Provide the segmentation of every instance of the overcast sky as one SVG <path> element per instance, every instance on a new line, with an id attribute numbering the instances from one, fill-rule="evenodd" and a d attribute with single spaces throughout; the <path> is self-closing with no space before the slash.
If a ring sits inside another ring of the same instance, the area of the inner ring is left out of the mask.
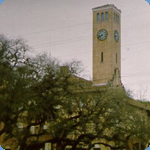
<path id="1" fill-rule="evenodd" d="M 100 6 L 107 4 L 114 4 L 118 8 L 122 10 L 121 21 L 121 37 L 122 67 L 121 74 L 122 78 L 122 82 L 126 89 L 130 89 L 133 93 L 136 98 L 145 98 L 150 101 L 150 7 L 148 3 L 144 0 L 5 0 L 0 6 L 0 34 L 3 34 L 10 38 L 14 38 L 21 37 L 27 40 L 28 45 L 34 49 L 33 54 L 41 53 L 45 52 L 57 58 L 63 62 L 65 61 L 78 60 L 82 61 L 86 69 L 84 73 L 84 78 L 92 79 L 92 8 Z"/>

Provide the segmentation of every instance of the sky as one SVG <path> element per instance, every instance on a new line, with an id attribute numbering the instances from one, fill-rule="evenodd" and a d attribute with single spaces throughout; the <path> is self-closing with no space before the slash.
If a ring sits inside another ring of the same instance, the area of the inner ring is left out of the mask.
<path id="1" fill-rule="evenodd" d="M 150 145 L 149 147 L 145 150 L 150 150 Z"/>
<path id="2" fill-rule="evenodd" d="M 0 0 L 0 6 L 2 2 L 6 0 Z"/>
<path id="3" fill-rule="evenodd" d="M 150 101 L 150 27 L 150 6 L 148 2 L 144 0 L 104 0 L 41 0 L 6 0 L 1 3 L 0 8 L 0 34 L 3 34 L 9 38 L 24 38 L 32 49 L 31 55 L 40 54 L 44 52 L 52 56 L 58 58 L 62 62 L 68 61 L 77 60 L 82 62 L 85 68 L 82 76 L 87 79 L 92 79 L 92 8 L 108 4 L 113 4 L 122 11 L 121 18 L 121 77 L 124 87 L 128 90 L 132 91 L 133 96 L 137 99 L 145 99 Z"/>
<path id="4" fill-rule="evenodd" d="M 0 144 L 0 150 L 4 150 L 1 146 Z"/>

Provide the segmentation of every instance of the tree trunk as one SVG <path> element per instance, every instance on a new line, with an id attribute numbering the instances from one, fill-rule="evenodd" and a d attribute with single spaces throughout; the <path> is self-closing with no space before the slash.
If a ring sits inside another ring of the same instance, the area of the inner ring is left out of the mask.
<path id="1" fill-rule="evenodd" d="M 20 150 L 27 150 L 28 146 L 26 143 L 26 142 L 28 138 L 28 134 L 26 134 L 21 141 L 19 145 L 20 145 Z"/>
<path id="2" fill-rule="evenodd" d="M 27 145 L 24 143 L 23 142 L 20 146 L 20 150 L 26 150 L 27 149 Z"/>
<path id="3" fill-rule="evenodd" d="M 75 142 L 75 145 L 74 143 L 71 149 L 72 150 L 76 150 L 76 148 L 79 142 Z"/>
<path id="4" fill-rule="evenodd" d="M 56 150 L 64 150 L 64 145 L 60 142 L 58 142 L 56 148 Z"/>

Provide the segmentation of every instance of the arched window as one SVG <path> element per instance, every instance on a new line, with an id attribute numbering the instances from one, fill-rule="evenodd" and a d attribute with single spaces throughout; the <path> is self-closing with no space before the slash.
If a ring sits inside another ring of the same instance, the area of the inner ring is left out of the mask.
<path id="1" fill-rule="evenodd" d="M 97 13 L 97 22 L 99 22 L 99 19 L 100 17 L 99 13 Z"/>
<path id="2" fill-rule="evenodd" d="M 108 20 L 108 12 L 105 12 L 105 20 Z"/>
<path id="3" fill-rule="evenodd" d="M 115 21 L 117 24 L 118 17 L 116 13 L 116 21 Z"/>
<path id="4" fill-rule="evenodd" d="M 118 24 L 120 21 L 120 19 L 118 15 Z"/>
<path id="5" fill-rule="evenodd" d="M 118 21 L 118 15 L 116 13 L 116 17 L 115 18 L 117 23 Z"/>
<path id="6" fill-rule="evenodd" d="M 102 11 L 101 16 L 101 21 L 104 21 L 104 13 Z"/>

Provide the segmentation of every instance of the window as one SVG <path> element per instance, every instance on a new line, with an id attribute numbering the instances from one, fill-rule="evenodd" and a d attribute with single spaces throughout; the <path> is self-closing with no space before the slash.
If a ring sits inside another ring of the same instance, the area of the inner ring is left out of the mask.
<path id="1" fill-rule="evenodd" d="M 114 13 L 114 22 L 120 23 L 119 22 L 119 15 L 118 15 Z"/>
<path id="2" fill-rule="evenodd" d="M 47 125 L 43 125 L 43 130 L 47 130 L 48 128 L 48 126 Z"/>
<path id="3" fill-rule="evenodd" d="M 120 21 L 120 19 L 118 15 L 118 24 Z"/>
<path id="4" fill-rule="evenodd" d="M 30 132 L 31 134 L 35 134 L 35 126 L 31 126 L 30 128 Z"/>
<path id="5" fill-rule="evenodd" d="M 101 52 L 101 62 L 105 61 L 104 60 L 103 52 Z"/>
<path id="6" fill-rule="evenodd" d="M 22 122 L 18 122 L 17 124 L 18 128 L 19 131 L 23 131 L 24 126 Z"/>
<path id="7" fill-rule="evenodd" d="M 94 146 L 94 150 L 101 150 L 101 148 L 99 144 L 95 144 Z"/>
<path id="8" fill-rule="evenodd" d="M 30 129 L 30 133 L 33 134 L 39 134 L 40 130 L 40 126 L 38 125 L 34 126 L 31 126 Z"/>
<path id="9" fill-rule="evenodd" d="M 37 126 L 35 126 L 35 134 L 39 134 L 40 130 L 40 128 L 37 124 Z"/>
<path id="10" fill-rule="evenodd" d="M 118 15 L 116 15 L 116 21 L 118 24 Z"/>
<path id="11" fill-rule="evenodd" d="M 104 13 L 102 11 L 101 16 L 101 21 L 104 21 Z"/>
<path id="12" fill-rule="evenodd" d="M 45 143 L 45 150 L 51 150 L 51 143 Z"/>
<path id="13" fill-rule="evenodd" d="M 116 17 L 114 18 L 116 18 L 116 22 L 118 22 L 118 15 L 116 13 Z"/>
<path id="14" fill-rule="evenodd" d="M 100 17 L 99 13 L 97 13 L 97 22 L 99 22 L 99 17 Z"/>
<path id="15" fill-rule="evenodd" d="M 108 12 L 106 12 L 105 15 L 105 20 L 108 20 Z"/>

